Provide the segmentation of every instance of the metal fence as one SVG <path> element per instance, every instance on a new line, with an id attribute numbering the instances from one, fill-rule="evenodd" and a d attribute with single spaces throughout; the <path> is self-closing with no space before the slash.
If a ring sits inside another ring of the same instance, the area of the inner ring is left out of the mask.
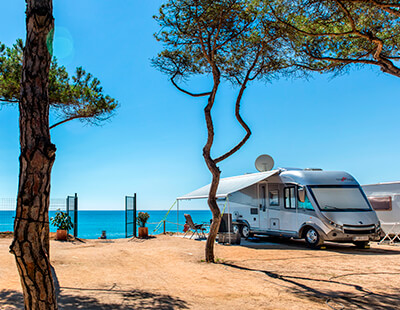
<path id="1" fill-rule="evenodd" d="M 68 196 L 66 200 L 66 209 L 67 213 L 71 218 L 73 225 L 73 236 L 76 237 L 77 237 L 78 233 L 78 197 L 76 193 L 75 196 Z"/>
<path id="2" fill-rule="evenodd" d="M 136 237 L 136 194 L 135 192 L 134 196 L 126 196 L 125 199 L 125 236 L 126 238 L 131 237 Z"/>
<path id="3" fill-rule="evenodd" d="M 16 206 L 16 198 L 0 198 L 0 232 L 9 231 L 13 231 L 14 222 Z M 63 211 L 67 211 L 66 204 L 66 199 L 59 198 L 50 199 L 49 211 L 52 212 L 59 210 Z"/>

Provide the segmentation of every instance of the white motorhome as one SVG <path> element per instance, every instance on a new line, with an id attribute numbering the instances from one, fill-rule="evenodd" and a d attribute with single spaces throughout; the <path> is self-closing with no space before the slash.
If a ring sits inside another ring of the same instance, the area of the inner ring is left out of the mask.
<path id="1" fill-rule="evenodd" d="M 381 232 L 380 224 L 375 212 L 371 207 L 359 183 L 349 173 L 338 171 L 323 171 L 319 169 L 282 169 L 273 170 L 221 179 L 217 193 L 218 203 L 220 208 L 233 215 L 234 230 L 242 234 L 246 238 L 255 234 L 286 237 L 303 238 L 310 247 L 319 247 L 324 241 L 349 242 L 363 248 L 371 241 L 379 240 Z M 208 198 L 209 185 L 208 185 L 177 199 L 185 199 Z"/>
<path id="2" fill-rule="evenodd" d="M 381 223 L 382 229 L 386 234 L 400 234 L 400 182 L 398 181 L 396 182 L 392 182 L 362 185 L 362 187 L 369 200 L 372 207 L 376 212 L 379 219 Z"/>

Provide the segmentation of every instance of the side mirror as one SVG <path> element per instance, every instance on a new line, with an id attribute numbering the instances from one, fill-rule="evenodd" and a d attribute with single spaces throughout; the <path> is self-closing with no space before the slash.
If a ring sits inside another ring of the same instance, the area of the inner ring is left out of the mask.
<path id="1" fill-rule="evenodd" d="M 304 203 L 305 201 L 306 196 L 306 192 L 304 187 L 298 187 L 298 199 L 299 201 Z"/>

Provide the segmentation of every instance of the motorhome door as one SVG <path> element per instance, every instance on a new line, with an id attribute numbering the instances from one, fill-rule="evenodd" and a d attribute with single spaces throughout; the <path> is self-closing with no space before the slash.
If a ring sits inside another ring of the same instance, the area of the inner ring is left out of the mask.
<path id="1" fill-rule="evenodd" d="M 259 183 L 258 186 L 258 191 L 259 211 L 259 227 L 261 230 L 265 230 L 269 227 L 267 227 L 268 219 L 267 190 L 268 190 L 267 183 Z"/>
<path id="2" fill-rule="evenodd" d="M 295 185 L 286 185 L 284 188 L 284 207 L 281 212 L 280 225 L 280 230 L 283 231 L 293 232 L 297 231 L 297 200 L 296 189 Z"/>

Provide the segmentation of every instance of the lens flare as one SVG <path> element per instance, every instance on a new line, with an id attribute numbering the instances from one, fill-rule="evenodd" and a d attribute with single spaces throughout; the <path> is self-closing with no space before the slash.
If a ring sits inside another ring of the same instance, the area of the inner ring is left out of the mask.
<path id="1" fill-rule="evenodd" d="M 63 63 L 71 61 L 73 57 L 74 53 L 74 48 L 73 39 L 71 33 L 66 28 L 62 27 L 56 27 L 55 30 L 53 45 L 53 51 L 54 51 L 53 55 L 58 59 L 63 61 Z"/>

